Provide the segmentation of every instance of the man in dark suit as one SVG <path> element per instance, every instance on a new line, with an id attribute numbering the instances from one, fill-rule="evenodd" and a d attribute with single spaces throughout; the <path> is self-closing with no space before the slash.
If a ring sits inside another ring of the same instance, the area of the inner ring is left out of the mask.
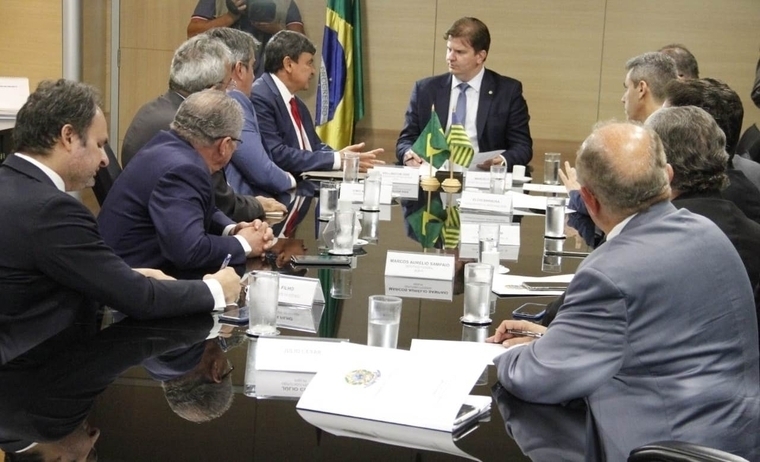
<path id="1" fill-rule="evenodd" d="M 405 117 L 405 121 L 396 146 L 396 155 L 400 163 L 413 166 L 420 165 L 421 159 L 412 150 L 412 146 L 431 117 L 431 107 L 434 106 L 442 125 L 446 127 L 451 126 L 451 114 L 456 113 L 477 152 L 501 151 L 497 155 L 477 166 L 488 171 L 491 165 L 506 164 L 510 172 L 514 165 L 527 165 L 532 157 L 532 141 L 530 133 L 528 108 L 522 93 L 522 84 L 516 80 L 484 68 L 490 45 L 490 34 L 486 25 L 478 19 L 466 17 L 457 20 L 444 35 L 447 41 L 447 59 L 449 73 L 424 79 L 415 83 Z"/>
<path id="2" fill-rule="evenodd" d="M 732 202 L 723 198 L 721 192 L 729 181 L 726 174 L 727 158 L 725 136 L 715 121 L 706 111 L 694 106 L 659 109 L 647 119 L 647 123 L 662 139 L 668 162 L 673 168 L 674 174 L 671 183 L 671 201 L 678 208 L 684 208 L 710 219 L 725 233 L 736 249 L 743 262 L 756 296 L 755 304 L 760 318 L 760 301 L 757 297 L 760 280 L 760 224 L 751 220 Z"/>
<path id="3" fill-rule="evenodd" d="M 182 103 L 171 125 L 171 130 L 159 132 L 138 154 L 127 169 L 118 177 L 101 209 L 98 220 L 104 241 L 129 264 L 158 268 L 175 277 L 197 278 L 208 268 L 218 267 L 231 254 L 230 264 L 243 268 L 247 257 L 260 255 L 272 246 L 272 232 L 265 223 L 259 221 L 234 223 L 215 207 L 211 174 L 223 168 L 229 161 L 238 143 L 243 123 L 242 110 L 237 102 L 221 91 L 210 89 L 192 94 Z"/>
<path id="4" fill-rule="evenodd" d="M 202 34 L 184 42 L 175 52 L 170 69 L 169 90 L 163 95 L 141 107 L 133 119 L 125 135 L 121 153 L 122 163 L 126 171 L 134 156 L 161 130 L 168 130 L 176 112 L 183 100 L 189 95 L 207 88 L 226 89 L 231 79 L 230 73 L 233 59 L 230 52 L 222 42 L 206 34 Z M 285 207 L 274 199 L 237 194 L 228 184 L 223 169 L 213 174 L 216 207 L 234 221 L 249 221 L 264 217 L 266 211 L 286 211 Z"/>
<path id="5" fill-rule="evenodd" d="M 64 80 L 41 83 L 18 113 L 14 134 L 16 152 L 0 166 L 0 209 L 5 218 L 0 225 L 0 293 L 4 294 L 0 308 L 0 346 L 8 339 L 30 336 L 49 316 L 57 317 L 59 331 L 74 322 L 79 315 L 105 304 L 134 317 L 151 318 L 210 311 L 216 307 L 223 308 L 227 301 L 235 301 L 239 293 L 239 279 L 230 268 L 207 277 L 204 281 L 162 281 L 147 277 L 142 274 L 166 278 L 160 271 L 147 270 L 140 274 L 133 270 L 104 243 L 98 231 L 95 219 L 83 204 L 64 192 L 80 190 L 93 184 L 96 171 L 109 163 L 103 148 L 107 141 L 107 127 L 102 111 L 98 108 L 94 89 L 86 85 Z"/>
<path id="6" fill-rule="evenodd" d="M 309 83 L 315 73 L 313 61 L 316 49 L 306 36 L 298 32 L 285 30 L 274 35 L 267 44 L 266 52 L 265 73 L 254 82 L 251 98 L 258 118 L 262 139 L 274 162 L 281 168 L 296 176 L 303 172 L 314 170 L 340 170 L 342 166 L 342 154 L 349 152 L 358 153 L 360 160 L 360 170 L 364 171 L 376 164 L 384 162 L 376 160 L 376 155 L 382 153 L 384 149 L 376 149 L 365 152 L 359 152 L 364 146 L 364 142 L 340 149 L 336 149 L 323 143 L 316 132 L 310 112 L 302 100 L 296 96 L 297 92 L 308 89 Z"/>
<path id="7" fill-rule="evenodd" d="M 548 329 L 526 321 L 504 321 L 489 340 L 510 345 L 526 343 L 495 358 L 499 381 L 507 391 L 527 401 L 554 405 L 580 397 L 586 400 L 597 440 L 593 446 L 604 453 L 588 455 L 589 460 L 625 460 L 632 449 L 666 437 L 676 440 L 696 442 L 756 461 L 760 419 L 760 369 L 757 322 L 751 286 L 739 255 L 724 233 L 709 219 L 675 207 L 669 202 L 673 170 L 668 166 L 660 137 L 650 128 L 630 123 L 613 123 L 596 128 L 579 149 L 576 164 L 582 197 L 594 222 L 607 234 L 607 241 L 583 260 L 568 288 L 564 303 Z M 542 334 L 537 340 L 511 331 L 520 329 Z"/>

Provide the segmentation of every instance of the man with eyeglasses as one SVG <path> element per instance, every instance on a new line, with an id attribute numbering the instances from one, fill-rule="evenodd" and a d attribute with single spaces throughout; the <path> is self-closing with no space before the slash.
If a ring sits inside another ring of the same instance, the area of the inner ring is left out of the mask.
<path id="1" fill-rule="evenodd" d="M 215 205 L 211 174 L 222 169 L 229 161 L 238 144 L 243 124 L 242 111 L 238 103 L 220 90 L 209 89 L 190 95 L 180 106 L 169 131 L 161 131 L 141 151 L 117 179 L 103 204 L 98 220 L 104 241 L 129 264 L 158 268 L 176 278 L 197 278 L 209 268 L 217 268 L 229 259 L 229 264 L 239 269 L 243 269 L 247 257 L 259 256 L 273 245 L 272 230 L 259 220 L 235 223 L 218 210 Z"/>

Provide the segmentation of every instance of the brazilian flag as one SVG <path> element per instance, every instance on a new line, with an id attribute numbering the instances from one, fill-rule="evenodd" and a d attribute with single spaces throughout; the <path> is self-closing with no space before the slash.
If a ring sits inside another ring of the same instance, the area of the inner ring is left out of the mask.
<path id="1" fill-rule="evenodd" d="M 316 120 L 317 132 L 323 142 L 338 150 L 352 143 L 355 122 L 364 117 L 364 103 L 361 28 L 361 0 L 328 0 L 322 50 L 322 57 L 317 94 Z"/>

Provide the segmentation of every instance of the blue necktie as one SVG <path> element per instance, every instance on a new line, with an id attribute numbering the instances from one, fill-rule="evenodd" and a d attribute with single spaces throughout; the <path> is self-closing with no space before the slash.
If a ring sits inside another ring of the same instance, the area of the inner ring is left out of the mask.
<path id="1" fill-rule="evenodd" d="M 469 84 L 463 82 L 457 85 L 460 91 L 458 96 L 457 101 L 455 112 L 455 120 L 463 126 L 465 126 L 466 116 L 467 100 L 466 91 L 469 87 Z"/>

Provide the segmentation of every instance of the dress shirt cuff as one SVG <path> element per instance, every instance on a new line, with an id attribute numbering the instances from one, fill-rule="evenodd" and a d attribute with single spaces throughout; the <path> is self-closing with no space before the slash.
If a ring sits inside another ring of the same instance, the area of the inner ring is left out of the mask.
<path id="1" fill-rule="evenodd" d="M 216 338 L 219 334 L 223 325 L 222 324 L 219 320 L 219 316 L 218 315 L 214 315 L 212 316 L 213 320 L 213 325 L 210 331 L 209 330 L 209 334 L 206 338 L 207 340 Z"/>
<path id="2" fill-rule="evenodd" d="M 333 170 L 341 170 L 342 163 L 341 154 L 338 150 L 334 152 L 334 157 Z"/>
<path id="3" fill-rule="evenodd" d="M 506 157 L 504 157 L 506 156 L 502 154 L 498 157 L 502 157 L 501 158 L 503 162 L 503 165 L 508 167 L 508 162 Z"/>
<path id="4" fill-rule="evenodd" d="M 214 311 L 219 311 L 223 310 L 226 306 L 226 302 L 223 290 L 221 284 L 218 280 L 209 278 L 202 281 L 206 283 L 214 299 Z"/>
<path id="5" fill-rule="evenodd" d="M 235 235 L 234 237 L 239 241 L 243 249 L 246 256 L 248 256 L 252 251 L 252 249 L 248 242 L 241 236 L 239 236 Z"/>
<path id="6" fill-rule="evenodd" d="M 291 189 L 295 188 L 297 185 L 297 184 L 296 180 L 292 174 L 288 172 L 288 174 L 287 172 L 289 178 L 291 187 L 289 188 Z"/>
<path id="7" fill-rule="evenodd" d="M 228 225 L 223 229 L 222 236 L 231 236 L 234 229 L 237 224 L 235 223 Z"/>

